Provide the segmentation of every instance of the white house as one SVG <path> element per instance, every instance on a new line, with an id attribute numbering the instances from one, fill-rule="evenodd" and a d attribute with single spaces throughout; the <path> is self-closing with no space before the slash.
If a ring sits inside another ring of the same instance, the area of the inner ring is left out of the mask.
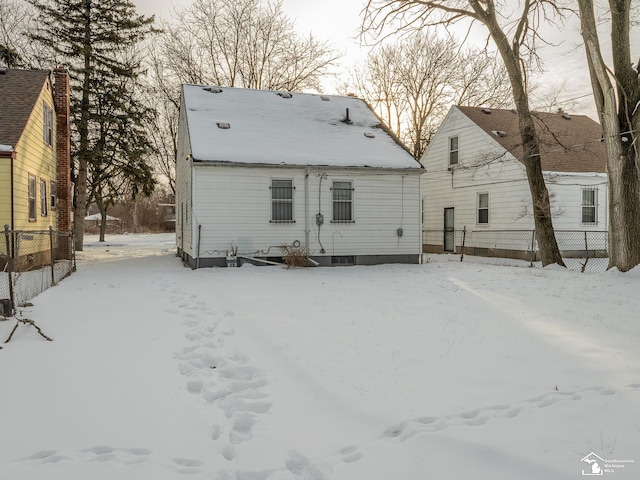
<path id="1" fill-rule="evenodd" d="M 392 136 L 364 101 L 357 98 L 233 88 L 183 85 L 178 142 L 176 201 L 176 237 L 178 254 L 191 268 L 248 262 L 281 261 L 284 247 L 298 247 L 319 265 L 399 263 L 418 263 L 421 252 L 420 179 L 424 169 Z"/>
<path id="2" fill-rule="evenodd" d="M 421 160 L 426 172 L 422 182 L 424 237 L 424 251 L 432 253 L 460 252 L 464 241 L 464 252 L 469 254 L 529 259 L 536 248 L 533 233 L 532 203 L 524 165 L 521 161 L 522 150 L 518 129 L 518 117 L 514 110 L 506 110 L 453 106 L 448 113 Z M 606 156 L 600 125 L 587 116 L 559 113 L 534 113 L 536 126 L 541 144 L 541 159 L 544 176 L 550 195 L 553 222 L 559 246 L 564 256 L 571 256 L 584 246 L 584 232 L 605 232 L 607 228 L 607 189 L 605 168 Z M 602 254 L 606 247 L 606 233 L 589 235 L 588 249 Z"/>

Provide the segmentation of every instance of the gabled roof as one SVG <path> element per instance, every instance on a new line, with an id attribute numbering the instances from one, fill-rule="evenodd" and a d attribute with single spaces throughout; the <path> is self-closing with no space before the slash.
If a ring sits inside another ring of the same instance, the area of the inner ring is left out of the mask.
<path id="1" fill-rule="evenodd" d="M 421 170 L 421 166 L 384 128 L 379 119 L 363 100 L 352 97 L 333 96 L 221 87 L 206 87 L 194 85 L 183 85 L 183 104 L 185 108 L 193 159 L 200 162 L 221 162 L 237 164 L 392 168 Z"/>
<path id="2" fill-rule="evenodd" d="M 5 69 L 4 73 L 0 73 L 0 145 L 15 147 L 26 126 L 27 122 L 45 83 L 49 77 L 50 72 L 43 70 L 29 70 Z"/>
<path id="3" fill-rule="evenodd" d="M 549 172 L 602 173 L 606 171 L 606 153 L 604 142 L 600 141 L 603 133 L 600 125 L 589 117 L 582 115 L 569 115 L 563 112 L 553 113 L 533 112 L 540 143 L 542 170 Z M 518 159 L 522 159 L 523 152 L 518 127 L 518 117 L 514 110 L 492 109 L 457 106 L 460 111 L 488 134 L 506 150 Z"/>

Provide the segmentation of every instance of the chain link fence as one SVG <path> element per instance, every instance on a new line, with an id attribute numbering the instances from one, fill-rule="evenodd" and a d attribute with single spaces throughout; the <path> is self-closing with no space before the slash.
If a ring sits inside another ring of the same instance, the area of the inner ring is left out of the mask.
<path id="1" fill-rule="evenodd" d="M 533 267 L 541 268 L 538 246 L 534 230 L 423 230 L 423 253 L 452 253 L 459 254 L 463 262 L 465 255 L 521 260 Z M 606 271 L 608 264 L 608 231 L 555 230 L 555 235 L 564 262 L 568 269 L 589 273 L 600 273 Z"/>
<path id="2" fill-rule="evenodd" d="M 10 231 L 6 225 L 0 243 L 0 315 L 11 316 L 17 307 L 22 306 L 34 297 L 71 274 L 76 268 L 72 234 L 68 232 L 58 232 L 51 229 L 47 231 Z"/>

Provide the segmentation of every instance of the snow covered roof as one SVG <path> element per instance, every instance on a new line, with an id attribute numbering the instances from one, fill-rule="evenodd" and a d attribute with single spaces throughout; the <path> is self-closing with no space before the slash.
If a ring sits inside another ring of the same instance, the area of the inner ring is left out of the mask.
<path id="1" fill-rule="evenodd" d="M 0 144 L 0 151 L 8 152 L 12 152 L 13 151 L 13 147 L 9 145 L 4 145 Z"/>
<path id="2" fill-rule="evenodd" d="M 379 119 L 363 100 L 352 97 L 335 96 L 220 87 L 207 87 L 183 84 L 183 104 L 185 108 L 193 157 L 194 161 L 276 165 L 392 168 L 421 170 L 421 166 L 385 129 Z"/>

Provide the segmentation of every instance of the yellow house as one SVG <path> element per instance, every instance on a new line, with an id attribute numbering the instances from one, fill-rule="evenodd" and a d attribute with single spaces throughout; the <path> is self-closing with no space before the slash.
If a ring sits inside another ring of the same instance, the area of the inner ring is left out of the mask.
<path id="1" fill-rule="evenodd" d="M 71 188 L 69 164 L 69 94 L 68 75 L 65 69 L 57 69 L 53 72 L 41 70 L 0 69 L 0 228 L 3 232 L 6 224 L 11 231 L 47 231 L 51 228 L 64 231 L 70 231 L 70 212 Z M 60 205 L 59 199 L 64 199 L 64 204 Z"/>

